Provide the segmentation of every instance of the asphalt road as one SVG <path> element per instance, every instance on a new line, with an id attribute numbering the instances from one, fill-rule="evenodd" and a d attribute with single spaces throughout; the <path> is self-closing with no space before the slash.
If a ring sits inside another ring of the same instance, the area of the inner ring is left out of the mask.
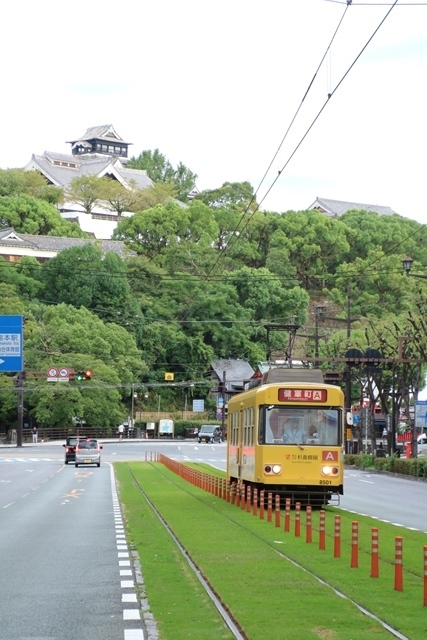
<path id="1" fill-rule="evenodd" d="M 82 638 L 93 640 L 143 639 L 142 629 L 135 587 L 132 577 L 130 554 L 124 539 L 123 527 L 110 464 L 103 462 L 100 468 L 63 466 L 60 445 L 46 453 L 40 449 L 26 447 L 21 451 L 0 449 L 0 640 L 74 640 Z"/>
<path id="2" fill-rule="evenodd" d="M 92 640 L 142 640 L 143 621 L 131 617 L 139 612 L 129 552 L 124 536 L 111 465 L 113 461 L 150 460 L 158 451 L 178 461 L 206 462 L 224 471 L 226 467 L 226 444 L 202 445 L 189 441 L 125 441 L 104 442 L 102 467 L 75 468 L 73 464 L 65 467 L 63 443 L 45 443 L 0 449 L 0 640 L 75 640 L 83 637 Z M 427 483 L 349 469 L 345 473 L 345 494 L 340 501 L 342 508 L 402 525 L 426 531 Z"/>

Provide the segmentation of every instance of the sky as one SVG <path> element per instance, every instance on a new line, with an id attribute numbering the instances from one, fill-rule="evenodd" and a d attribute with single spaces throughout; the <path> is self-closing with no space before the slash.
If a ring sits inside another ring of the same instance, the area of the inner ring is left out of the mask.
<path id="1" fill-rule="evenodd" d="M 69 141 L 82 136 L 89 127 L 111 123 L 124 140 L 131 143 L 131 156 L 157 147 L 174 166 L 181 162 L 198 175 L 197 189 L 213 189 L 229 182 L 249 181 L 256 190 L 261 209 L 280 212 L 307 209 L 317 197 L 388 206 L 401 215 L 427 224 L 424 162 L 427 146 L 426 110 L 427 32 L 427 2 L 417 4 L 402 0 L 393 7 L 391 2 L 307 0 L 126 0 L 117 3 L 110 0 L 25 0 L 3 3 L 0 47 L 3 131 L 0 148 L 0 168 L 22 167 L 43 150 L 70 153 Z"/>

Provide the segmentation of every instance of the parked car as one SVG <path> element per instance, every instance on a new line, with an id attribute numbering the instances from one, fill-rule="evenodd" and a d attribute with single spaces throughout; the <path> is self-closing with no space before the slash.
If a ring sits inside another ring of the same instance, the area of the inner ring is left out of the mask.
<path id="1" fill-rule="evenodd" d="M 203 442 L 208 443 L 212 443 L 216 442 L 221 443 L 222 441 L 222 437 L 221 428 L 216 425 L 202 425 L 197 435 L 198 443 L 202 443 Z"/>
<path id="2" fill-rule="evenodd" d="M 76 445 L 75 456 L 75 467 L 82 465 L 95 464 L 100 468 L 101 460 L 101 453 L 102 447 L 96 439 L 92 438 L 84 438 L 86 439 L 79 438 Z"/>
<path id="3" fill-rule="evenodd" d="M 66 442 L 63 446 L 65 449 L 65 457 L 64 462 L 66 465 L 70 462 L 75 462 L 75 453 L 77 442 L 79 437 L 86 438 L 86 436 L 78 436 L 74 435 L 66 437 Z"/>
<path id="4" fill-rule="evenodd" d="M 427 444 L 427 434 L 425 433 L 423 433 L 418 436 L 417 441 L 418 444 Z"/>

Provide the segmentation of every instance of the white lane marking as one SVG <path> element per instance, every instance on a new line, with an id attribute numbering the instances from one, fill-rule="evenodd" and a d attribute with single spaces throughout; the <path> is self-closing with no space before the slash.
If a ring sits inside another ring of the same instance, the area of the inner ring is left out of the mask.
<path id="1" fill-rule="evenodd" d="M 128 594 L 122 594 L 122 602 L 133 603 L 137 603 L 137 597 L 135 593 L 130 593 Z"/>
<path id="2" fill-rule="evenodd" d="M 130 569 L 120 569 L 120 577 L 126 576 L 132 579 L 119 581 L 122 589 L 134 589 L 135 585 L 133 573 L 131 566 L 130 554 L 126 542 L 126 538 L 118 495 L 115 480 L 114 468 L 110 464 L 111 478 L 111 486 L 113 502 L 113 510 L 115 523 L 116 537 L 116 547 L 118 551 L 117 555 L 119 567 L 126 566 Z M 136 608 L 130 609 L 123 609 L 123 621 L 131 620 L 141 622 L 141 616 L 136 591 L 128 593 L 122 593 L 122 603 L 134 604 Z M 124 628 L 124 640 L 145 640 L 145 635 L 143 629 L 128 629 Z M 120 558 L 129 558 L 126 560 L 120 560 Z"/>
<path id="3" fill-rule="evenodd" d="M 124 635 L 124 640 L 144 640 L 144 635 L 143 630 L 139 629 L 136 629 L 132 630 L 125 630 Z"/>
<path id="4" fill-rule="evenodd" d="M 134 588 L 134 581 L 132 580 L 121 580 L 121 588 Z"/>
<path id="5" fill-rule="evenodd" d="M 15 503 L 13 502 L 11 503 L 10 503 L 6 505 L 3 507 L 4 509 L 8 508 L 8 507 L 13 505 Z"/>
<path id="6" fill-rule="evenodd" d="M 140 613 L 138 609 L 124 609 L 123 612 L 123 619 L 126 620 L 140 620 Z"/>

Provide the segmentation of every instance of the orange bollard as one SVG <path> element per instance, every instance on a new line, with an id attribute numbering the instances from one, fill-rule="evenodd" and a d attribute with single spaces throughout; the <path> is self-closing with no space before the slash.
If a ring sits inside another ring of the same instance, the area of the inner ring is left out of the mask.
<path id="1" fill-rule="evenodd" d="M 245 509 L 246 503 L 246 485 L 244 484 L 241 485 L 240 500 L 240 507 L 243 511 Z"/>
<path id="2" fill-rule="evenodd" d="M 295 507 L 295 536 L 298 537 L 300 536 L 300 514 L 301 506 L 300 502 L 296 502 Z"/>
<path id="3" fill-rule="evenodd" d="M 249 512 L 250 512 L 251 508 L 251 486 L 248 486 L 247 489 L 247 494 L 246 507 L 246 511 Z"/>
<path id="4" fill-rule="evenodd" d="M 267 517 L 267 522 L 271 522 L 272 520 L 272 493 L 270 492 L 268 493 L 267 508 L 267 512 L 268 510 Z"/>
<path id="5" fill-rule="evenodd" d="M 324 510 L 320 510 L 319 517 L 319 549 L 321 550 L 325 550 L 326 548 L 325 524 L 325 515 L 326 515 Z"/>
<path id="6" fill-rule="evenodd" d="M 235 504 L 236 494 L 236 484 L 233 482 L 231 485 L 231 504 L 233 505 Z"/>
<path id="7" fill-rule="evenodd" d="M 427 546 L 423 546 L 423 556 L 424 576 L 424 596 L 423 605 L 427 607 Z"/>
<path id="8" fill-rule="evenodd" d="M 238 482 L 236 485 L 236 499 L 235 503 L 238 508 L 240 506 L 240 502 L 241 486 Z"/>
<path id="9" fill-rule="evenodd" d="M 395 537 L 395 574 L 394 589 L 396 590 L 403 591 L 403 537 Z"/>
<path id="10" fill-rule="evenodd" d="M 286 498 L 285 509 L 284 531 L 289 532 L 290 530 L 290 514 L 291 500 L 290 498 Z"/>
<path id="11" fill-rule="evenodd" d="M 311 505 L 307 505 L 306 510 L 306 543 L 311 543 L 312 541 L 312 509 Z"/>
<path id="12" fill-rule="evenodd" d="M 371 547 L 371 571 L 370 576 L 374 578 L 380 577 L 379 576 L 379 540 L 378 538 L 379 532 L 378 528 L 372 528 Z"/>
<path id="13" fill-rule="evenodd" d="M 280 497 L 279 495 L 275 495 L 275 525 L 276 527 L 280 527 Z"/>
<path id="14" fill-rule="evenodd" d="M 257 516 L 258 498 L 258 489 L 256 488 L 254 488 L 253 501 L 253 515 L 256 516 Z"/>
<path id="15" fill-rule="evenodd" d="M 351 552 L 351 568 L 358 568 L 358 522 L 353 520 L 352 525 L 352 529 Z"/>
<path id="16" fill-rule="evenodd" d="M 334 557 L 338 559 L 341 555 L 341 546 L 340 529 L 341 519 L 339 515 L 335 515 L 334 536 Z"/>
<path id="17" fill-rule="evenodd" d="M 265 494 L 264 490 L 261 490 L 260 495 L 260 519 L 263 520 L 264 518 L 264 513 L 265 503 L 264 505 L 265 498 Z"/>

